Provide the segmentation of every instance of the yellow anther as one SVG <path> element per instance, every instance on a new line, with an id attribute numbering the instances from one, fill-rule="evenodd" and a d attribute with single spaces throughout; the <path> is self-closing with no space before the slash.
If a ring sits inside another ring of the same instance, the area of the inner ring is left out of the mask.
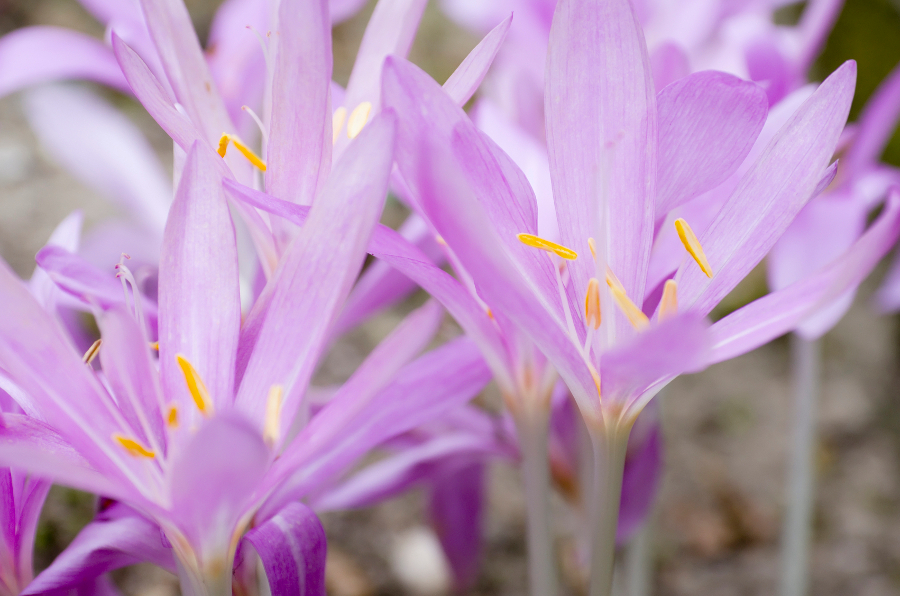
<path id="1" fill-rule="evenodd" d="M 441 235 L 436 235 L 435 237 L 435 241 L 439 244 L 447 247 L 447 243 Z"/>
<path id="2" fill-rule="evenodd" d="M 371 102 L 363 102 L 356 106 L 350 114 L 347 126 L 347 136 L 351 139 L 355 138 L 362 130 L 367 123 L 372 107 Z"/>
<path id="3" fill-rule="evenodd" d="M 158 352 L 159 350 L 159 342 L 151 342 L 149 345 L 149 347 L 153 350 Z"/>
<path id="4" fill-rule="evenodd" d="M 494 316 L 492 310 L 489 308 L 487 308 L 486 311 L 487 314 L 490 319 L 494 319 Z"/>
<path id="5" fill-rule="evenodd" d="M 97 339 L 88 349 L 83 356 L 83 361 L 85 364 L 89 364 L 95 359 L 99 352 L 102 343 L 102 339 Z"/>
<path id="6" fill-rule="evenodd" d="M 680 239 L 687 250 L 707 277 L 712 278 L 713 272 L 702 247 L 697 237 L 686 221 L 682 217 L 675 220 L 675 226 Z"/>
<path id="7" fill-rule="evenodd" d="M 613 298 L 628 320 L 636 329 L 641 330 L 649 325 L 649 318 L 633 303 L 611 271 L 608 271 L 607 282 Z"/>
<path id="8" fill-rule="evenodd" d="M 591 237 L 589 238 L 588 239 L 588 245 L 593 259 L 596 261 L 596 251 L 595 240 Z"/>
<path id="9" fill-rule="evenodd" d="M 623 294 L 626 294 L 626 291 L 623 285 L 617 277 L 609 267 L 607 267 L 606 280 L 609 287 Z"/>
<path id="10" fill-rule="evenodd" d="M 595 278 L 591 278 L 588 285 L 585 298 L 585 322 L 596 330 L 601 324 L 601 308 L 599 287 L 599 281 Z"/>
<path id="11" fill-rule="evenodd" d="M 213 411 L 212 402 L 208 390 L 199 374 L 190 362 L 182 354 L 176 354 L 177 361 L 184 375 L 187 387 L 199 411 L 206 416 L 212 415 Z"/>
<path id="12" fill-rule="evenodd" d="M 598 396 L 598 400 L 602 399 L 601 383 L 601 379 L 599 374 L 594 367 L 594 366 L 589 364 L 589 370 L 596 387 L 597 392 Z"/>
<path id="13" fill-rule="evenodd" d="M 220 138 L 218 146 L 217 151 L 220 157 L 224 158 L 226 154 L 228 144 L 230 140 L 230 134 L 224 133 Z"/>
<path id="14" fill-rule="evenodd" d="M 176 404 L 171 404 L 168 409 L 166 420 L 166 424 L 171 428 L 176 428 L 178 425 L 178 409 Z"/>
<path id="15" fill-rule="evenodd" d="M 570 260 L 574 260 L 578 257 L 576 252 L 566 247 L 531 234 L 524 233 L 520 233 L 516 236 L 522 243 L 534 248 L 554 253 L 564 259 Z"/>
<path id="16" fill-rule="evenodd" d="M 254 153 L 235 136 L 224 133 L 220 139 L 218 149 L 218 153 L 221 157 L 225 157 L 229 141 L 243 154 L 246 159 L 263 172 L 267 171 L 265 162 Z"/>
<path id="17" fill-rule="evenodd" d="M 270 388 L 267 400 L 265 420 L 263 434 L 264 440 L 271 446 L 277 443 L 279 437 L 280 419 L 280 415 L 283 396 L 283 389 L 281 385 L 274 385 Z"/>
<path id="18" fill-rule="evenodd" d="M 121 435 L 116 433 L 111 437 L 132 455 L 136 457 L 153 458 L 155 457 L 155 453 L 134 440 Z"/>
<path id="19" fill-rule="evenodd" d="M 346 107 L 342 106 L 336 109 L 333 114 L 333 145 L 337 142 L 339 135 L 343 128 L 347 115 L 347 111 Z"/>
<path id="20" fill-rule="evenodd" d="M 676 315 L 678 310 L 677 295 L 677 283 L 673 280 L 669 278 L 665 283 L 658 310 L 658 319 L 660 322 Z"/>

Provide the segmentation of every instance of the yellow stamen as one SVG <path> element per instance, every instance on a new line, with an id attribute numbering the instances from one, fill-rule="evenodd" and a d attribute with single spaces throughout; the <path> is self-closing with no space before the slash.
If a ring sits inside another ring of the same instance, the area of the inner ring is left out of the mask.
<path id="1" fill-rule="evenodd" d="M 115 432 L 112 437 L 117 442 L 132 455 L 136 457 L 153 458 L 155 457 L 155 453 L 134 440 L 123 436 Z"/>
<path id="2" fill-rule="evenodd" d="M 623 313 L 629 321 L 636 329 L 641 330 L 649 325 L 649 318 L 633 303 L 610 270 L 607 277 L 607 283 L 610 288 L 612 296 Z"/>
<path id="3" fill-rule="evenodd" d="M 595 240 L 591 237 L 592 238 L 588 238 L 588 243 L 591 254 L 593 259 L 596 261 L 596 251 Z"/>
<path id="4" fill-rule="evenodd" d="M 243 155 L 246 159 L 263 172 L 267 171 L 265 162 L 254 153 L 235 136 L 224 133 L 220 139 L 218 149 L 218 153 L 221 157 L 225 157 L 229 140 Z"/>
<path id="5" fill-rule="evenodd" d="M 346 107 L 342 106 L 336 109 L 333 114 L 333 144 L 336 144 L 340 133 L 342 131 L 347 115 L 347 111 Z"/>
<path id="6" fill-rule="evenodd" d="M 707 277 L 712 278 L 713 272 L 702 247 L 697 237 L 686 221 L 682 218 L 675 220 L 675 226 L 680 239 L 687 250 Z"/>
<path id="7" fill-rule="evenodd" d="M 661 322 L 676 315 L 678 310 L 677 295 L 677 283 L 671 279 L 666 281 L 664 287 L 658 310 L 658 320 Z"/>
<path id="8" fill-rule="evenodd" d="M 228 144 L 230 139 L 230 134 L 224 133 L 220 138 L 218 146 L 217 151 L 220 157 L 224 158 L 226 154 Z"/>
<path id="9" fill-rule="evenodd" d="M 169 406 L 168 412 L 166 417 L 166 421 L 167 425 L 171 428 L 176 428 L 178 425 L 178 409 L 176 403 Z"/>
<path id="10" fill-rule="evenodd" d="M 101 345 L 103 339 L 97 339 L 88 349 L 83 356 L 83 361 L 85 364 L 89 364 L 95 359 L 99 352 Z"/>
<path id="11" fill-rule="evenodd" d="M 569 248 L 531 234 L 524 233 L 520 233 L 516 236 L 522 243 L 534 248 L 554 253 L 564 259 L 573 260 L 577 259 L 577 253 Z"/>
<path id="12" fill-rule="evenodd" d="M 601 379 L 599 374 L 594 367 L 594 366 L 589 364 L 589 370 L 592 377 L 595 383 L 596 388 L 598 396 L 598 400 L 602 398 L 601 383 Z"/>
<path id="13" fill-rule="evenodd" d="M 151 349 L 158 352 L 159 350 L 159 342 L 153 342 L 149 344 L 149 345 Z"/>
<path id="14" fill-rule="evenodd" d="M 435 238 L 436 242 L 441 245 L 446 246 L 447 246 L 447 242 L 445 241 L 441 235 L 436 235 Z"/>
<path id="15" fill-rule="evenodd" d="M 372 107 L 371 102 L 363 102 L 356 106 L 350 114 L 347 126 L 347 136 L 351 139 L 355 138 L 362 130 L 367 123 Z"/>
<path id="16" fill-rule="evenodd" d="M 607 267 L 606 280 L 609 287 L 623 294 L 627 294 L 625 289 L 623 285 L 617 277 L 609 267 Z"/>
<path id="17" fill-rule="evenodd" d="M 586 323 L 596 329 L 601 325 L 601 309 L 599 287 L 599 281 L 595 278 L 591 278 L 588 285 L 585 300 L 585 319 Z"/>
<path id="18" fill-rule="evenodd" d="M 494 319 L 494 316 L 492 311 L 489 307 L 488 309 L 487 307 L 486 312 L 490 319 Z"/>
<path id="19" fill-rule="evenodd" d="M 265 421 L 263 433 L 264 440 L 271 446 L 277 442 L 279 437 L 280 416 L 283 394 L 283 389 L 281 385 L 274 385 L 270 388 L 267 400 Z"/>
<path id="20" fill-rule="evenodd" d="M 176 359 L 184 374 L 187 386 L 199 411 L 206 416 L 212 415 L 213 411 L 212 402 L 208 390 L 199 374 L 190 362 L 182 354 L 176 354 Z"/>

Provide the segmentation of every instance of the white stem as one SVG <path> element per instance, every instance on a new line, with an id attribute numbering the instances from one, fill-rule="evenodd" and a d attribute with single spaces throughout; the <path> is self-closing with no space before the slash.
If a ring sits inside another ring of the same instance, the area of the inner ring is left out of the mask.
<path id="1" fill-rule="evenodd" d="M 817 404 L 820 387 L 821 352 L 819 342 L 806 340 L 794 334 L 792 338 L 792 359 L 795 402 L 795 422 L 793 443 L 787 481 L 788 487 L 787 502 L 782 535 L 782 553 L 781 596 L 807 596 L 809 582 L 808 569 L 814 497 L 816 424 Z"/>
<path id="2" fill-rule="evenodd" d="M 629 596 L 649 596 L 651 592 L 653 566 L 652 547 L 653 513 L 652 510 L 628 546 L 625 562 L 625 570 Z"/>
<path id="3" fill-rule="evenodd" d="M 590 596 L 610 596 L 612 588 L 618 520 L 625 458 L 630 427 L 622 428 L 613 423 L 606 428 L 589 427 L 594 449 L 594 462 L 595 466 L 593 499 L 589 506 L 593 528 L 591 548 Z"/>
<path id="4" fill-rule="evenodd" d="M 553 534 L 550 516 L 550 480 L 548 456 L 548 412 L 524 412 L 517 421 L 523 461 L 522 468 L 526 494 L 528 562 L 530 592 L 531 596 L 555 596 L 557 592 L 556 568 L 553 553 Z"/>

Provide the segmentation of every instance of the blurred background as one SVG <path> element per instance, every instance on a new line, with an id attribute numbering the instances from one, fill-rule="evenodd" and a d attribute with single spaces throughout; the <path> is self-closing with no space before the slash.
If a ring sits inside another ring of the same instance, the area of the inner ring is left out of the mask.
<path id="1" fill-rule="evenodd" d="M 786 457 L 792 416 L 787 341 L 783 339 L 753 353 L 675 382 L 662 398 L 666 467 L 651 532 L 655 594 L 712 596 L 773 594 L 777 587 L 779 522 L 783 504 Z M 863 287 L 852 310 L 824 340 L 825 365 L 819 422 L 818 471 L 811 592 L 817 595 L 887 595 L 900 593 L 900 336 L 896 318 L 877 317 L 867 305 L 882 269 Z M 421 495 L 413 493 L 368 510 L 325 515 L 323 521 L 329 535 L 328 585 L 331 596 L 439 594 L 447 590 L 447 576 L 433 536 L 427 528 Z M 75 208 L 83 209 L 88 228 L 114 213 L 110 204 L 56 166 L 42 151 L 24 119 L 19 96 L 0 99 L 0 254 L 22 277 L 32 274 L 35 254 L 58 223 Z M 849 0 L 810 76 L 819 80 L 849 57 L 859 61 L 859 79 L 851 120 L 887 73 L 900 61 L 900 0 Z M 473 595 L 525 594 L 524 505 L 517 471 L 498 464 L 491 469 L 484 563 Z M 411 59 L 442 82 L 479 40 L 444 17 L 433 0 L 429 5 L 412 52 Z M 37 540 L 36 566 L 43 569 L 93 515 L 94 498 L 76 491 L 54 488 L 46 506 Z M 24 25 L 48 24 L 77 29 L 101 37 L 104 30 L 73 0 L 0 0 L 0 35 Z M 363 327 L 335 349 L 319 376 L 335 381 L 345 378 L 366 352 L 397 322 L 407 306 Z M 357 16 L 334 29 L 335 80 L 345 84 L 374 0 Z M 118 572 L 115 577 L 125 594 L 165 596 L 178 593 L 177 581 L 166 573 L 147 565 Z M 144 131 L 167 165 L 171 162 L 171 142 L 134 101 L 106 92 Z M 729 297 L 721 314 L 765 292 L 765 275 L 758 270 Z M 202 40 L 220 0 L 186 0 Z M 575 548 L 564 539 L 565 510 L 559 503 L 560 547 L 562 569 Z M 895 135 L 883 158 L 900 166 L 900 135 Z M 791 23 L 803 9 L 802 2 L 780 10 L 778 20 Z"/>

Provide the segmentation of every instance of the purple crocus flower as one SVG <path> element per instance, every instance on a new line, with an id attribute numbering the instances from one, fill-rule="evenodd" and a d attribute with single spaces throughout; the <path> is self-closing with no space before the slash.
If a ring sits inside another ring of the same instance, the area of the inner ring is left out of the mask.
<path id="1" fill-rule="evenodd" d="M 221 184 L 221 159 L 199 141 L 191 148 L 166 228 L 159 278 L 159 367 L 158 372 L 143 329 L 132 313 L 117 305 L 97 312 L 103 343 L 99 350 L 102 374 L 85 366 L 61 330 L 5 267 L 0 270 L 0 287 L 9 310 L 0 323 L 0 366 L 20 390 L 23 409 L 39 418 L 4 414 L 0 458 L 62 482 L 121 501 L 160 527 L 175 556 L 185 593 L 230 593 L 232 563 L 244 533 L 265 564 L 275 594 L 297 593 L 302 582 L 321 582 L 324 536 L 311 511 L 295 502 L 380 442 L 472 397 L 489 378 L 475 349 L 464 341 L 453 342 L 409 363 L 424 344 L 422 317 L 435 318 L 433 307 L 389 339 L 315 416 L 305 395 L 310 376 L 327 339 L 328 330 L 361 265 L 368 236 L 381 211 L 391 163 L 395 119 L 389 111 L 372 120 L 335 165 L 335 174 L 310 213 L 310 221 L 285 250 L 269 283 L 242 325 L 234 232 Z M 59 585 L 52 576 L 32 588 L 37 591 Z M 298 573 L 274 573 L 288 561 Z M 117 544 L 115 524 L 109 526 L 108 543 Z M 303 593 L 321 593 L 321 586 L 307 584 Z"/>
<path id="2" fill-rule="evenodd" d="M 573 0 L 558 3 L 550 40 L 546 94 L 547 134 L 556 213 L 562 245 L 536 237 L 533 195 L 515 165 L 487 142 L 427 76 L 399 60 L 386 63 L 384 103 L 396 110 L 401 119 L 398 164 L 417 195 L 421 210 L 461 264 L 500 327 L 517 329 L 537 345 L 568 385 L 598 445 L 598 461 L 622 459 L 621 444 L 636 416 L 661 387 L 676 375 L 746 351 L 786 331 L 826 295 L 845 288 L 847 272 L 835 273 L 850 260 L 865 258 L 869 269 L 897 234 L 896 203 L 843 261 L 815 276 L 820 289 L 799 298 L 792 287 L 732 315 L 706 331 L 702 319 L 766 254 L 823 178 L 848 113 L 856 67 L 848 62 L 825 81 L 785 124 L 721 204 L 711 224 L 695 233 L 683 218 L 674 223 L 686 251 L 681 264 L 657 285 L 648 282 L 655 229 L 671 209 L 728 177 L 744 159 L 719 150 L 714 161 L 706 159 L 708 144 L 691 142 L 692 136 L 708 129 L 689 126 L 691 110 L 677 111 L 688 100 L 674 101 L 676 118 L 664 118 L 655 101 L 648 54 L 629 1 L 594 3 Z M 682 85 L 696 84 L 698 101 L 714 104 L 721 100 L 703 72 Z M 609 552 L 595 546 L 595 589 L 603 592 Z M 612 470 L 607 487 L 607 513 L 617 510 L 619 473 Z M 610 537 L 609 522 L 597 531 Z"/>

